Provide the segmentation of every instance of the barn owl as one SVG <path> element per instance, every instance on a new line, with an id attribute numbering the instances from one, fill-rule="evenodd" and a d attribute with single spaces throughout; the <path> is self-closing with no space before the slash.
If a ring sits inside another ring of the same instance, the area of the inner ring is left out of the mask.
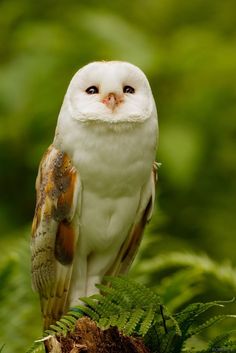
<path id="1" fill-rule="evenodd" d="M 147 78 L 139 68 L 127 62 L 112 61 L 90 63 L 78 71 L 71 80 L 59 115 L 54 140 L 42 158 L 36 182 L 36 207 L 33 221 L 31 246 L 32 258 L 32 278 L 33 288 L 39 292 L 45 328 L 56 321 L 70 308 L 79 304 L 79 298 L 97 293 L 95 284 L 100 283 L 105 275 L 116 275 L 126 273 L 134 259 L 146 223 L 151 217 L 153 210 L 157 172 L 155 157 L 158 129 L 156 107 Z"/>

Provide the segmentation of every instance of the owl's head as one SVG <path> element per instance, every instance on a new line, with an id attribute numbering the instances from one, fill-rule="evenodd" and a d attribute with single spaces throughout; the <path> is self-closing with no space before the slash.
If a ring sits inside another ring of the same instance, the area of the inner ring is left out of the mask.
<path id="1" fill-rule="evenodd" d="M 80 69 L 74 76 L 71 81 L 66 94 L 63 105 L 63 111 L 67 111 L 72 119 L 82 122 L 115 123 L 143 122 L 152 116 L 156 116 L 156 109 L 150 86 L 144 73 L 137 67 L 127 62 L 113 61 L 103 62 L 94 62 L 87 65 Z"/>

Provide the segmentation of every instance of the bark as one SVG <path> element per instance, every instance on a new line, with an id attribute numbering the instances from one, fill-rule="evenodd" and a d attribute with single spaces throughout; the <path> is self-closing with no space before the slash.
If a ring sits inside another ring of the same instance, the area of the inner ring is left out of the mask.
<path id="1" fill-rule="evenodd" d="M 45 342 L 45 346 L 47 346 L 47 352 L 52 353 L 151 353 L 145 346 L 141 339 L 130 336 L 124 336 L 116 327 L 112 327 L 106 330 L 102 330 L 97 327 L 96 323 L 88 318 L 82 318 L 78 320 L 74 331 L 68 333 L 66 337 L 61 336 L 51 337 Z"/>

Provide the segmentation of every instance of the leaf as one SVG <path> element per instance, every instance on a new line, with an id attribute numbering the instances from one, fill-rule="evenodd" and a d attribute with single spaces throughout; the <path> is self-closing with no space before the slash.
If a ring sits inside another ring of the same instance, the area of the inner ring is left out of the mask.
<path id="1" fill-rule="evenodd" d="M 127 335 L 131 335 L 134 332 L 137 325 L 140 321 L 141 319 L 144 315 L 144 310 L 139 308 L 138 309 L 132 312 L 129 319 L 127 323 L 124 327 L 124 331 Z M 117 321 L 118 323 L 118 320 Z"/>
<path id="2" fill-rule="evenodd" d="M 139 333 L 141 336 L 145 336 L 150 328 L 154 320 L 155 313 L 152 307 L 150 307 L 145 317 L 140 326 Z"/>
<path id="3" fill-rule="evenodd" d="M 216 316 L 215 316 L 206 321 L 202 324 L 197 326 L 193 329 L 188 331 L 186 338 L 189 338 L 194 335 L 198 334 L 202 331 L 208 328 L 216 323 L 226 319 L 229 318 L 236 318 L 236 316 L 234 315 L 218 315 Z"/>

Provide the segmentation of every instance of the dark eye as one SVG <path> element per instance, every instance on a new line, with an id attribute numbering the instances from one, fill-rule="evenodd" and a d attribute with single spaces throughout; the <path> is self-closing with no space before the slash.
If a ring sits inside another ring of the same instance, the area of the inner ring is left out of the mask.
<path id="1" fill-rule="evenodd" d="M 128 93 L 131 94 L 135 93 L 135 89 L 133 87 L 126 85 L 128 86 L 124 86 L 123 91 L 124 93 Z"/>
<path id="2" fill-rule="evenodd" d="M 95 86 L 91 86 L 87 88 L 86 91 L 87 94 L 97 94 L 99 92 L 97 87 Z"/>

